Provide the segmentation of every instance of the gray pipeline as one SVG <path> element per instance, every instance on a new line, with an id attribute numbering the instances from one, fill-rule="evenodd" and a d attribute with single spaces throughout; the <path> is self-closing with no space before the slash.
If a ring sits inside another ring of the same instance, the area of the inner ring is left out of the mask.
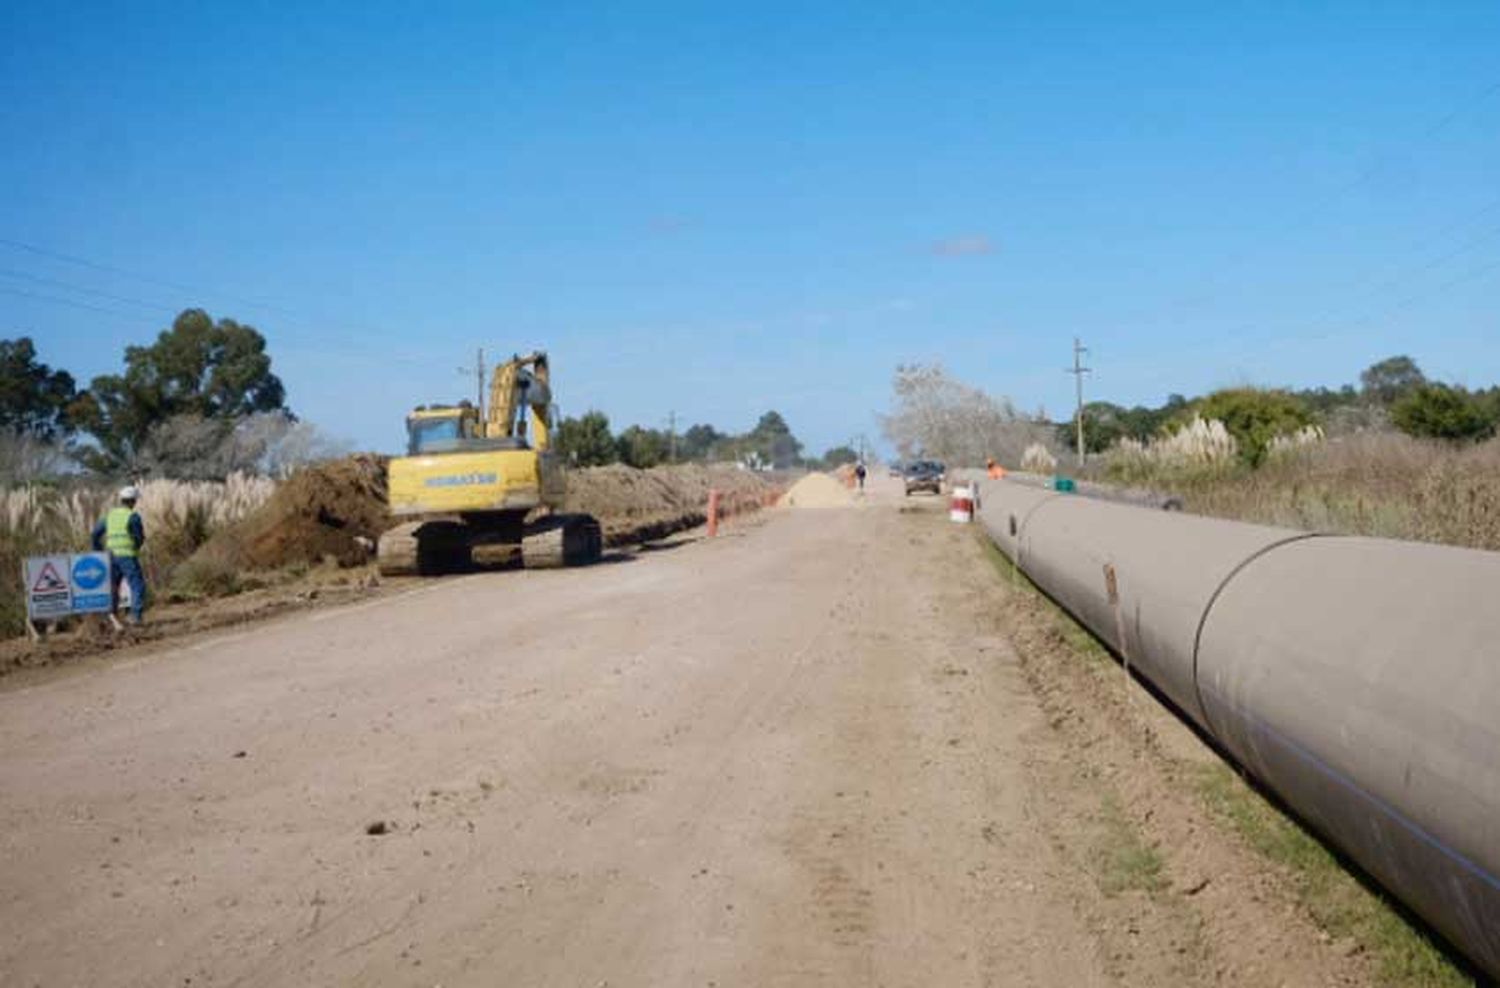
<path id="1" fill-rule="evenodd" d="M 977 517 L 996 544 L 1030 579 L 1119 654 L 1264 786 L 1489 974 L 1500 978 L 1500 553 L 1367 538 L 1322 535 L 1134 507 L 1003 481 L 979 480 Z M 1118 626 L 1106 585 L 1105 566 L 1113 568 L 1122 620 Z"/>

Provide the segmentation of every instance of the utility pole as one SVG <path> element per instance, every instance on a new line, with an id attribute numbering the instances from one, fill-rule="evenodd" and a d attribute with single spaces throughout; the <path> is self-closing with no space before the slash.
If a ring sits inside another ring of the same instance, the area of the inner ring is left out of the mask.
<path id="1" fill-rule="evenodd" d="M 1085 461 L 1083 380 L 1085 374 L 1091 373 L 1091 369 L 1082 365 L 1082 356 L 1089 351 L 1082 344 L 1079 338 L 1075 336 L 1073 344 L 1073 367 L 1065 371 L 1075 376 L 1076 390 L 1076 435 L 1078 464 L 1082 466 Z"/>
<path id="2" fill-rule="evenodd" d="M 677 438 L 675 425 L 676 421 L 675 410 L 669 411 L 668 423 L 669 427 L 669 462 L 676 464 L 677 458 Z"/>
<path id="3" fill-rule="evenodd" d="M 459 367 L 458 371 L 463 374 L 474 373 L 476 378 L 476 404 L 480 423 L 484 422 L 484 404 L 486 369 L 483 347 L 479 347 L 476 351 L 476 360 L 473 368 Z"/>

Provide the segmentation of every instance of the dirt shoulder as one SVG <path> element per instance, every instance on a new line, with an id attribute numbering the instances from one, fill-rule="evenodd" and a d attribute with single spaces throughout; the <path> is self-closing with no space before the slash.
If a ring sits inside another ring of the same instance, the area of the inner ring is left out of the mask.
<path id="1" fill-rule="evenodd" d="M 228 629 L 254 626 L 316 610 L 334 609 L 400 596 L 434 585 L 433 579 L 381 577 L 371 564 L 355 567 L 321 566 L 305 571 L 262 574 L 267 585 L 228 596 L 164 604 L 151 609 L 147 624 L 119 632 L 108 628 L 102 619 L 95 619 L 37 641 L 21 638 L 0 641 L 0 692 L 24 688 L 67 674 L 192 644 Z M 669 550 L 704 537 L 701 527 L 653 526 L 637 538 L 615 545 L 606 556 L 606 565 L 628 560 L 638 554 Z M 722 523 L 726 533 L 751 529 L 765 522 L 765 516 L 746 512 Z"/>

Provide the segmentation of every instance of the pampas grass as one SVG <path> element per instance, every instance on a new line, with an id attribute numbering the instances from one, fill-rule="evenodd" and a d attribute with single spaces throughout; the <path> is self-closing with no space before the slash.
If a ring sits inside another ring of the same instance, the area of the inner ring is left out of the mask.
<path id="1" fill-rule="evenodd" d="M 66 491 L 40 485 L 0 490 L 0 635 L 9 636 L 24 632 L 25 605 L 19 575 L 25 556 L 87 550 L 92 529 L 116 501 L 117 487 L 82 487 Z M 152 480 L 139 484 L 141 496 L 137 506 L 148 536 L 142 560 L 155 583 L 160 581 L 217 530 L 243 519 L 267 501 L 276 489 L 276 482 L 263 477 L 234 472 L 224 482 Z"/>

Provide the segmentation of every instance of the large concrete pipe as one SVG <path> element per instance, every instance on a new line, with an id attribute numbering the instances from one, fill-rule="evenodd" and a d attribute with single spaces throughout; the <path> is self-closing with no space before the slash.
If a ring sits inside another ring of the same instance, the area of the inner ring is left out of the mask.
<path id="1" fill-rule="evenodd" d="M 1325 536 L 1135 508 L 992 481 L 981 486 L 981 519 L 997 543 L 1032 580 L 1117 651 L 1126 650 L 1137 669 L 1289 806 L 1491 974 L 1500 975 L 1500 611 L 1490 603 L 1500 585 L 1500 554 L 1382 540 Z M 1104 576 L 1105 565 L 1113 567 L 1126 631 L 1121 641 Z"/>
<path id="2" fill-rule="evenodd" d="M 1019 534 L 1031 513 L 1046 501 L 1062 496 L 1054 491 L 1001 481 L 981 480 L 977 478 L 968 482 L 976 486 L 977 494 L 976 514 L 990 536 L 1004 553 L 1020 566 Z"/>
<path id="3" fill-rule="evenodd" d="M 1500 973 L 1500 615 L 1495 602 L 1500 586 L 1500 554 L 1377 539 L 1319 538 L 1284 546 L 1248 565 L 1227 584 L 1207 614 L 1198 652 L 1198 688 L 1212 733 L 1244 766 L 1385 885 L 1492 973 Z"/>
<path id="4" fill-rule="evenodd" d="M 1194 679 L 1194 654 L 1201 620 L 1215 594 L 1245 561 L 1286 542 L 1307 537 L 1296 531 L 1252 525 L 1225 525 L 1214 520 L 1062 495 L 1041 505 L 1030 517 L 1021 534 L 1021 554 L 1027 574 L 1136 668 L 1184 712 L 1206 727 Z M 1120 640 L 1106 579 L 1106 565 L 1114 571 L 1125 641 Z"/>

